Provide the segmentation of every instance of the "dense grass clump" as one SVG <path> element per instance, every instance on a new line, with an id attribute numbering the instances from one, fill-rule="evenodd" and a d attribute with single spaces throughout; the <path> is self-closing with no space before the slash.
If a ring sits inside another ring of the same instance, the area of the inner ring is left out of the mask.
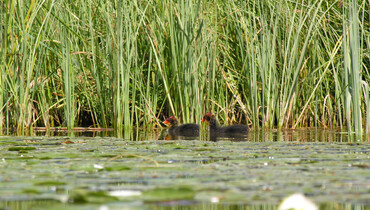
<path id="1" fill-rule="evenodd" d="M 364 127 L 370 132 L 369 65 L 370 50 L 369 4 L 367 0 L 348 0 L 327 2 L 322 0 L 284 1 L 273 0 L 259 1 L 187 1 L 183 0 L 145 1 L 19 1 L 9 0 L 1 2 L 0 39 L 0 129 L 17 127 L 19 133 L 34 126 L 66 126 L 70 128 L 77 126 L 113 127 L 120 131 L 126 126 L 140 126 L 159 125 L 166 115 L 177 115 L 181 122 L 200 122 L 201 116 L 207 111 L 213 111 L 224 123 L 243 122 L 257 128 L 292 128 L 305 126 L 338 127 L 346 126 L 360 133 Z"/>

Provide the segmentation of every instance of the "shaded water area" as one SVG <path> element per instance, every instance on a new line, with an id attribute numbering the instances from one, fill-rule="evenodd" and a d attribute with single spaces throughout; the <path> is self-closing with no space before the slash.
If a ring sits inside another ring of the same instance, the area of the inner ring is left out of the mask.
<path id="1" fill-rule="evenodd" d="M 311 129 L 298 130 L 250 132 L 248 136 L 235 138 L 210 138 L 205 131 L 197 139 L 191 139 L 167 136 L 165 131 L 157 131 L 145 132 L 140 130 L 126 131 L 123 138 L 116 138 L 111 131 L 95 132 L 76 132 L 72 133 L 54 132 L 47 136 L 42 132 L 37 133 L 38 136 L 0 136 L 0 209 L 117 209 L 262 209 L 276 209 L 283 198 L 297 192 L 304 194 L 322 209 L 370 209 L 370 150 L 369 139 L 357 140 L 349 140 L 348 134 L 335 131 Z"/>

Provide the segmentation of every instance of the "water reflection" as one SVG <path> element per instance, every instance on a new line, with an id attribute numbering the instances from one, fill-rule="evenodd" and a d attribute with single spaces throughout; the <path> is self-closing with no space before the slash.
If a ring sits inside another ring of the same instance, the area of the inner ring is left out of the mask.
<path id="1" fill-rule="evenodd" d="M 32 135 L 41 136 L 51 136 L 49 137 L 58 136 L 81 137 L 83 136 L 88 137 L 98 137 L 96 136 L 103 137 L 110 137 L 114 136 L 114 132 L 112 128 L 76 128 L 72 130 L 68 130 L 64 128 L 55 128 L 47 130 L 48 129 L 42 128 L 32 130 L 25 134 L 28 136 L 34 136 Z"/>
<path id="2" fill-rule="evenodd" d="M 247 135 L 233 134 L 224 135 L 220 134 L 217 135 L 209 134 L 207 129 L 201 129 L 200 135 L 195 137 L 177 136 L 169 135 L 166 128 L 154 128 L 127 128 L 119 133 L 110 128 L 104 129 L 78 128 L 69 131 L 65 129 L 61 129 L 55 128 L 50 130 L 42 129 L 36 129 L 24 135 L 33 136 L 58 136 L 81 137 L 115 137 L 133 141 L 170 140 L 191 140 L 214 141 L 250 141 L 254 142 L 279 141 L 319 142 L 337 142 L 362 141 L 370 141 L 370 135 L 365 135 L 360 138 L 356 138 L 350 135 L 346 132 L 342 132 L 337 130 L 330 130 L 318 128 L 309 128 L 278 130 L 266 130 L 250 131 Z M 12 135 L 16 136 L 16 134 L 11 132 L 6 135 Z"/>
<path id="3" fill-rule="evenodd" d="M 312 128 L 297 129 L 275 130 L 266 130 L 250 131 L 247 135 L 233 134 L 224 135 L 220 134 L 217 135 L 209 134 L 207 129 L 201 129 L 199 137 L 172 136 L 168 134 L 166 129 L 154 129 L 148 130 L 140 128 L 125 131 L 133 134 L 130 140 L 138 141 L 157 140 L 191 140 L 214 141 L 241 141 L 264 142 L 268 141 L 272 142 L 281 141 L 288 141 L 311 142 L 346 142 L 353 141 L 349 136 L 347 132 L 341 132 L 336 130 L 332 130 Z M 364 141 L 370 141 L 369 137 L 363 136 Z"/>
<path id="4" fill-rule="evenodd" d="M 248 134 L 232 133 L 209 133 L 208 131 L 204 131 L 199 134 L 201 135 L 196 136 L 192 135 L 184 136 L 176 135 L 172 135 L 168 132 L 164 131 L 160 137 L 156 140 L 195 140 L 214 141 L 212 142 L 221 141 L 247 141 L 248 139 Z"/>
<path id="5" fill-rule="evenodd" d="M 179 136 L 167 134 L 167 135 L 164 136 L 163 140 L 199 140 L 199 136 Z M 162 140 L 162 138 L 157 139 L 160 140 Z"/>
<path id="6" fill-rule="evenodd" d="M 274 141 L 288 141 L 311 142 L 349 142 L 348 134 L 345 132 L 339 132 L 334 130 L 330 130 L 313 128 L 303 128 L 301 129 L 290 129 L 278 131 L 277 130 L 267 131 L 263 131 L 263 130 L 251 132 L 250 137 L 251 141 L 259 142 Z"/>
<path id="7" fill-rule="evenodd" d="M 209 136 L 209 140 L 212 141 L 247 141 L 248 139 L 248 134 L 242 134 L 238 133 L 232 134 L 226 134 L 220 133 L 214 134 L 210 133 Z"/>
<path id="8" fill-rule="evenodd" d="M 52 200 L 24 200 L 22 201 L 0 201 L 0 209 L 10 209 L 14 210 L 23 209 L 74 209 L 78 210 L 81 209 L 111 209 L 109 210 L 118 209 L 146 209 L 169 210 L 176 210 L 199 209 L 215 209 L 226 210 L 243 209 L 264 210 L 268 210 L 277 209 L 278 205 L 276 204 L 243 204 L 221 203 L 208 203 L 189 201 L 180 201 L 162 202 L 154 203 L 132 202 L 128 201 L 124 202 L 120 202 L 101 204 L 95 204 L 91 203 L 87 204 L 80 204 L 62 203 L 58 201 Z M 350 209 L 363 210 L 368 209 L 368 206 L 361 204 L 344 203 L 334 202 L 324 203 L 320 204 L 319 209 Z"/>

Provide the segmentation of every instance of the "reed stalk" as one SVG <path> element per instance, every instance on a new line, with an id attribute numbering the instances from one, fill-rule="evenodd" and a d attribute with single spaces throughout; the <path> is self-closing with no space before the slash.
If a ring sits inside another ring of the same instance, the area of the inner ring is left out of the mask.
<path id="1" fill-rule="evenodd" d="M 353 0 L 326 2 L 321 0 L 309 1 L 217 1 L 184 0 L 146 1 L 85 1 L 65 2 L 37 0 L 33 1 L 21 1 L 9 0 L 1 3 L 0 38 L 0 129 L 16 127 L 20 134 L 36 126 L 66 126 L 70 128 L 77 126 L 114 127 L 117 133 L 125 137 L 132 126 L 160 127 L 162 119 L 175 114 L 181 123 L 194 122 L 199 123 L 204 112 L 213 111 L 223 124 L 245 123 L 255 128 L 293 128 L 310 126 L 321 127 L 347 127 L 350 133 L 370 132 L 369 89 L 370 78 L 368 69 L 369 59 L 369 3 L 365 0 Z"/>
<path id="2" fill-rule="evenodd" d="M 60 38 L 62 40 L 62 69 L 63 73 L 64 89 L 65 98 L 64 107 L 65 107 L 64 111 L 64 115 L 66 122 L 67 128 L 71 130 L 74 126 L 74 114 L 75 108 L 74 87 L 75 87 L 74 78 L 75 75 L 74 70 L 71 64 L 71 55 L 70 57 L 71 50 L 70 41 L 68 38 L 68 33 L 69 32 L 65 31 Z"/>
<path id="3" fill-rule="evenodd" d="M 11 10 L 10 8 L 6 8 L 6 6 L 10 6 L 11 5 L 6 5 L 3 2 L 0 8 L 0 16 L 3 21 L 3 27 L 0 28 L 1 33 L 0 34 L 1 45 L 0 50 L 0 55 L 1 59 L 0 66 L 0 134 L 3 134 L 3 130 L 5 125 L 7 121 L 7 116 L 5 110 L 7 110 L 7 102 L 5 101 L 6 91 L 5 83 L 6 75 L 7 57 L 9 53 L 8 50 L 8 40 L 9 29 L 8 24 L 12 17 L 9 13 Z"/>
<path id="4" fill-rule="evenodd" d="M 362 99 L 364 99 L 366 110 L 367 111 L 369 110 L 368 105 L 368 96 L 369 94 L 368 83 L 362 80 L 362 67 L 361 62 L 363 57 L 360 49 L 360 41 L 364 41 L 360 35 L 359 20 L 359 10 L 357 1 L 347 0 L 343 8 L 343 32 L 344 36 L 343 41 L 343 45 L 344 63 L 343 72 L 345 92 L 345 102 L 346 100 L 345 108 L 347 120 L 348 130 L 351 135 L 352 131 L 352 123 L 353 125 L 355 136 L 361 136 L 362 132 Z M 367 124 L 368 125 L 369 112 L 367 112 Z M 362 93 L 364 94 L 364 98 L 362 98 Z M 363 6 L 365 6 L 364 2 Z"/>

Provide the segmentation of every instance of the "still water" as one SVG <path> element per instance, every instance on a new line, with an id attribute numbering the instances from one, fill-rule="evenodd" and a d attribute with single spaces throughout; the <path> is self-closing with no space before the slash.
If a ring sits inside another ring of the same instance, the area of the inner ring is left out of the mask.
<path id="1" fill-rule="evenodd" d="M 294 193 L 303 193 L 322 209 L 370 209 L 370 150 L 369 139 L 350 139 L 346 133 L 335 131 L 311 129 L 250 132 L 248 136 L 235 138 L 225 137 L 209 137 L 206 132 L 194 139 L 167 136 L 165 130 L 148 131 L 138 130 L 128 130 L 119 136 L 111 131 L 87 132 L 39 132 L 34 136 L 0 136 L 0 209 L 179 209 L 276 209 L 283 198 Z"/>

